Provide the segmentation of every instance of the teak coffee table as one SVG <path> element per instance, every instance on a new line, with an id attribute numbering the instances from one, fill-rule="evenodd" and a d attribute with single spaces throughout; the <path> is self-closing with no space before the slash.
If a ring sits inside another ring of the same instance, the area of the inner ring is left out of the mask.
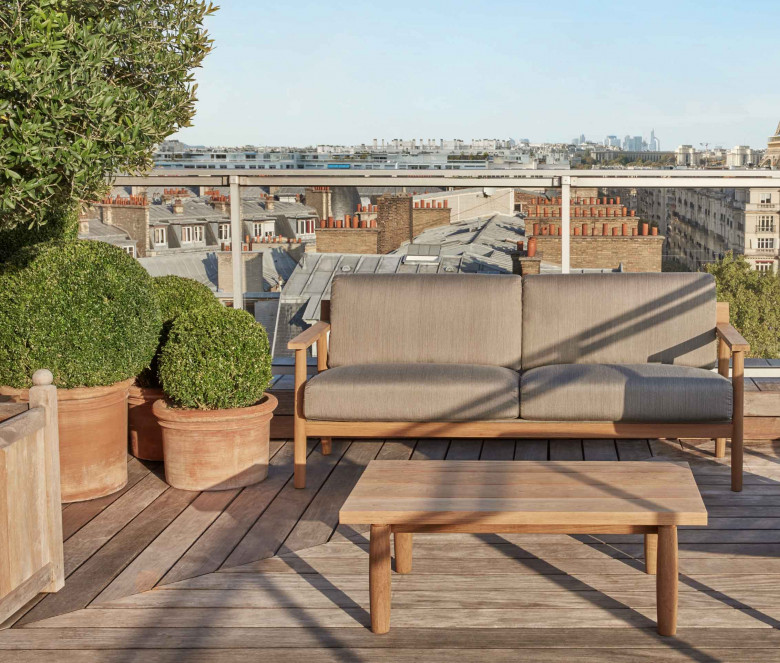
<path id="1" fill-rule="evenodd" d="M 676 633 L 678 578 L 677 525 L 707 525 L 707 513 L 688 463 L 647 461 L 633 462 L 405 461 L 371 461 L 339 513 L 341 524 L 370 524 L 369 573 L 371 628 L 376 634 L 389 632 L 391 596 L 391 566 L 390 533 L 395 535 L 396 572 L 409 573 L 412 567 L 412 533 L 548 533 L 581 534 L 637 533 L 645 534 L 646 572 L 657 575 L 657 611 L 658 633 L 669 636 Z"/>

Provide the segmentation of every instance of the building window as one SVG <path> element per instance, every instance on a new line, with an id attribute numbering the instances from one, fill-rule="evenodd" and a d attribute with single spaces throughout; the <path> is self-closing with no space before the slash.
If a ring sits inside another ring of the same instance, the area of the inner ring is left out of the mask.
<path id="1" fill-rule="evenodd" d="M 192 243 L 193 239 L 193 226 L 182 226 L 181 231 L 181 243 Z"/>
<path id="2" fill-rule="evenodd" d="M 760 193 L 760 203 L 763 204 L 770 204 L 772 201 L 772 197 L 771 193 Z"/>
<path id="3" fill-rule="evenodd" d="M 272 230 L 273 226 L 271 222 L 252 222 L 252 237 L 274 236 Z M 265 226 L 265 232 L 263 231 Z"/>
<path id="4" fill-rule="evenodd" d="M 218 230 L 219 240 L 224 241 L 229 241 L 231 238 L 231 228 L 230 224 L 219 224 Z"/>
<path id="5" fill-rule="evenodd" d="M 756 229 L 757 232 L 774 232 L 774 218 L 771 216 L 765 216 L 763 215 L 758 217 L 758 221 Z"/>
<path id="6" fill-rule="evenodd" d="M 155 227 L 154 230 L 154 245 L 164 244 L 168 243 L 167 242 L 167 232 L 166 228 L 162 227 Z"/>
<path id="7" fill-rule="evenodd" d="M 760 272 L 768 272 L 773 271 L 772 268 L 772 264 L 770 263 L 756 263 L 756 270 Z"/>
<path id="8" fill-rule="evenodd" d="M 126 247 L 122 247 L 124 251 L 132 257 L 135 257 L 135 247 L 133 246 L 124 246 Z"/>
<path id="9" fill-rule="evenodd" d="M 200 225 L 198 226 L 193 226 L 193 242 L 204 242 L 204 227 Z"/>
<path id="10" fill-rule="evenodd" d="M 758 247 L 756 248 L 763 249 L 774 249 L 774 238 L 758 238 Z"/>

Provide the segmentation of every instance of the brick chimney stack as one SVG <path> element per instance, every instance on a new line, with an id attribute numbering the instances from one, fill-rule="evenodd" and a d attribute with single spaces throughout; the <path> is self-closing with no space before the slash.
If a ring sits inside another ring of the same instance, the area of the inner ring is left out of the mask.
<path id="1" fill-rule="evenodd" d="M 413 197 L 405 193 L 400 195 L 386 195 L 381 197 L 378 202 L 377 224 L 380 232 L 378 253 L 385 254 L 400 247 L 402 243 L 413 239 L 413 224 L 412 220 L 413 208 Z"/>
<path id="2" fill-rule="evenodd" d="M 269 212 L 274 210 L 275 200 L 272 196 L 268 196 L 265 201 L 265 207 L 266 211 L 270 211 Z"/>
<path id="3" fill-rule="evenodd" d="M 176 198 L 173 203 L 173 213 L 179 215 L 183 215 L 184 211 L 183 203 L 181 198 Z"/>

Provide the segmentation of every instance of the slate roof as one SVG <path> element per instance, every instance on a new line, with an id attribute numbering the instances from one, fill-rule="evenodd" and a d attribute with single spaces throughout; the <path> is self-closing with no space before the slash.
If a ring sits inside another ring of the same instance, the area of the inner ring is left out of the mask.
<path id="1" fill-rule="evenodd" d="M 206 285 L 216 292 L 218 288 L 218 273 L 216 252 L 204 250 L 175 253 L 139 258 L 140 262 L 152 276 L 166 275 L 171 274 L 193 279 Z M 279 287 L 291 276 L 296 266 L 296 262 L 285 249 L 269 247 L 263 251 L 263 275 L 264 287 L 266 292 Z"/>
<path id="2" fill-rule="evenodd" d="M 215 253 L 211 251 L 200 251 L 166 255 L 151 256 L 138 259 L 142 266 L 153 276 L 173 275 L 193 279 L 208 286 L 212 291 L 217 292 L 218 280 L 217 258 Z"/>
<path id="3" fill-rule="evenodd" d="M 130 238 L 128 234 L 116 226 L 109 226 L 94 218 L 89 218 L 88 223 L 89 229 L 87 233 L 79 233 L 79 238 L 106 242 L 123 248 L 132 246 L 137 249 L 136 242 Z"/>
<path id="4" fill-rule="evenodd" d="M 511 252 L 517 249 L 517 241 L 524 239 L 525 223 L 521 217 L 501 214 L 495 214 L 465 221 L 428 229 L 417 236 L 412 244 L 404 244 L 393 253 L 404 255 L 410 253 L 415 245 L 435 245 L 440 247 L 440 256 L 464 258 L 467 263 L 479 265 L 480 269 L 467 268 L 458 271 L 473 271 L 511 273 L 512 269 Z"/>

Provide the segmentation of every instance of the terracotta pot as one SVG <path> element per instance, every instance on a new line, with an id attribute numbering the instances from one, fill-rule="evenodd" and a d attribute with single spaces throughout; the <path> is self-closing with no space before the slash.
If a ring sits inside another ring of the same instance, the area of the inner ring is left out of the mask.
<path id="1" fill-rule="evenodd" d="M 132 379 L 103 387 L 86 387 L 57 390 L 61 488 L 63 502 L 77 502 L 105 496 L 120 490 L 127 482 L 127 395 Z M 1 386 L 0 394 L 16 402 L 28 402 L 30 391 Z"/>
<path id="2" fill-rule="evenodd" d="M 150 387 L 140 387 L 134 384 L 130 387 L 128 395 L 128 423 L 130 451 L 136 458 L 152 461 L 163 461 L 162 431 L 152 410 L 153 403 L 157 400 L 164 398 L 163 389 Z"/>
<path id="3" fill-rule="evenodd" d="M 268 475 L 270 422 L 278 402 L 272 394 L 266 394 L 257 405 L 244 408 L 217 410 L 178 409 L 171 407 L 162 399 L 154 402 L 153 411 L 162 429 L 162 434 L 166 481 L 174 488 L 196 491 L 225 490 L 247 486 L 263 480 Z"/>

